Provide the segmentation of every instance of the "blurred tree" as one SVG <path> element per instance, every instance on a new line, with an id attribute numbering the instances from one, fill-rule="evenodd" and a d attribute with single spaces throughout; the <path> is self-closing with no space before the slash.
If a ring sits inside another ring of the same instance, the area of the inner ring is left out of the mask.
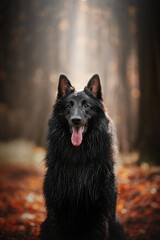
<path id="1" fill-rule="evenodd" d="M 58 68 L 58 32 L 56 26 L 58 25 L 57 14 L 57 8 L 61 8 L 59 2 L 53 0 L 52 5 L 50 0 L 46 0 L 45 2 L 39 0 L 33 1 L 27 1 L 16 0 L 13 2 L 3 0 L 0 7 L 0 48 L 1 52 L 0 59 L 0 81 L 1 85 L 0 106 L 0 122 L 2 126 L 1 135 L 1 140 L 8 140 L 16 138 L 25 138 L 34 141 L 40 145 L 44 144 L 45 140 L 46 123 L 50 109 L 51 102 L 51 90 L 53 91 L 52 96 L 54 96 L 54 89 L 57 84 L 53 80 L 53 75 Z M 54 50 L 52 47 L 54 43 Z"/>
<path id="2" fill-rule="evenodd" d="M 131 102 L 130 104 L 131 98 L 129 88 L 129 86 L 127 76 L 127 62 L 129 57 L 131 46 L 130 36 L 129 31 L 129 12 L 128 14 L 129 1 L 125 0 L 120 0 L 122 1 L 114 1 L 113 9 L 114 13 L 114 15 L 119 30 L 118 43 L 117 49 L 118 55 L 118 65 L 119 79 L 118 100 L 117 104 L 121 103 L 121 107 L 118 110 L 119 114 L 121 117 L 121 123 L 118 130 L 119 130 L 120 134 L 119 133 L 120 149 L 123 152 L 127 152 L 132 149 L 131 148 L 131 111 L 130 106 L 131 108 Z"/>
<path id="3" fill-rule="evenodd" d="M 138 16 L 138 22 L 137 20 L 138 28 L 139 57 L 140 88 L 141 92 L 139 115 L 139 119 L 138 138 L 137 142 L 140 153 L 140 157 L 139 162 L 145 161 L 152 162 L 156 164 L 160 164 L 160 139 L 159 141 L 160 133 L 160 106 L 159 108 L 160 100 L 160 6 L 158 1 L 153 2 L 149 0 L 145 0 L 141 1 L 138 1 L 138 9 L 139 7 Z"/>

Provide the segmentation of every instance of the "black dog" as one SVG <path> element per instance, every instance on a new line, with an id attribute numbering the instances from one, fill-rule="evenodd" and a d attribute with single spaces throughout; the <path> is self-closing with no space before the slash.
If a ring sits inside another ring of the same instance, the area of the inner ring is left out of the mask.
<path id="1" fill-rule="evenodd" d="M 72 87 L 70 82 L 65 75 L 61 75 L 59 81 L 57 100 L 54 106 L 52 115 L 49 121 L 48 138 L 48 149 L 46 159 L 47 170 L 44 182 L 44 193 L 47 211 L 47 218 L 42 224 L 40 238 L 46 240 L 124 240 L 124 235 L 123 228 L 116 215 L 117 187 L 116 177 L 114 171 L 114 164 L 116 160 L 115 149 L 115 137 L 112 128 L 111 120 L 105 114 L 102 102 L 102 97 L 100 81 L 98 75 L 93 76 L 83 91 L 78 92 Z"/>

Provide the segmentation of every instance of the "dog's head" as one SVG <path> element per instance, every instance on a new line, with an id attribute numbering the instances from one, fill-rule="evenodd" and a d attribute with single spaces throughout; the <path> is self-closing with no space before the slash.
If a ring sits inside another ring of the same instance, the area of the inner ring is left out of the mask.
<path id="1" fill-rule="evenodd" d="M 57 101 L 61 107 L 60 109 L 59 107 L 59 113 L 67 120 L 69 128 L 71 135 L 71 141 L 74 146 L 78 146 L 82 143 L 83 136 L 88 130 L 89 124 L 92 120 L 97 118 L 99 114 L 104 113 L 104 111 L 102 103 L 102 97 L 100 80 L 98 75 L 96 73 L 89 81 L 87 85 L 84 89 L 83 91 L 76 91 L 68 79 L 65 75 L 60 75 L 58 88 Z"/>

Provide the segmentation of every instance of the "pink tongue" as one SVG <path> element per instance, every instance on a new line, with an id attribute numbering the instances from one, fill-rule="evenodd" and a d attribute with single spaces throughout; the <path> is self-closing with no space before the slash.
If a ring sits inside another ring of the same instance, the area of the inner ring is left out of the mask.
<path id="1" fill-rule="evenodd" d="M 73 132 L 71 137 L 71 141 L 74 146 L 79 146 L 81 144 L 82 140 L 83 127 L 82 126 L 77 128 L 73 127 L 72 126 L 72 130 Z"/>

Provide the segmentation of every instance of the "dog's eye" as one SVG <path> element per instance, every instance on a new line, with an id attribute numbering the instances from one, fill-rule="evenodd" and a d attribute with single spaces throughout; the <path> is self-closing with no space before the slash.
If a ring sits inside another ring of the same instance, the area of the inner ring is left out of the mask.
<path id="1" fill-rule="evenodd" d="M 70 101 L 67 106 L 68 108 L 72 108 L 74 104 L 74 102 L 72 101 Z"/>
<path id="2" fill-rule="evenodd" d="M 90 107 L 88 103 L 84 100 L 83 102 L 82 100 L 82 104 L 85 108 L 89 108 Z"/>

